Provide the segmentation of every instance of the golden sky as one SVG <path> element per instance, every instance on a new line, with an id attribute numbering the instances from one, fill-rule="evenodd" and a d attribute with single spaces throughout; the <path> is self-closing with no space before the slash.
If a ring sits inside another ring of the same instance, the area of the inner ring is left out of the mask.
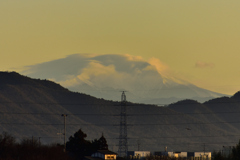
<path id="1" fill-rule="evenodd" d="M 231 95 L 240 90 L 240 53 L 240 0 L 201 0 L 197 1 L 189 0 L 41 0 L 37 1 L 29 0 L 0 0 L 0 70 L 5 71 L 10 71 L 14 70 L 19 71 L 21 67 L 27 66 L 49 61 L 67 56 L 76 53 L 113 54 L 127 54 L 135 56 L 140 56 L 145 60 L 157 59 L 169 67 L 174 74 L 200 87 L 214 91 Z"/>

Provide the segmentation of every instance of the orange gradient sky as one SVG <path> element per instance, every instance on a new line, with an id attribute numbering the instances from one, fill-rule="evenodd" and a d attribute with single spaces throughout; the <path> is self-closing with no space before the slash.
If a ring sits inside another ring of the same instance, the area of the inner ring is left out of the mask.
<path id="1" fill-rule="evenodd" d="M 10 1 L 0 0 L 0 69 L 3 71 L 21 71 L 23 67 L 62 58 L 75 53 L 112 54 L 127 54 L 135 56 L 139 56 L 148 61 L 158 60 L 170 69 L 175 75 L 192 83 L 200 87 L 214 91 L 231 95 L 240 90 L 240 43 L 240 0 L 203 0 L 199 1 L 187 0 L 86 0 L 43 0 L 39 1 L 27 0 L 12 0 Z"/>

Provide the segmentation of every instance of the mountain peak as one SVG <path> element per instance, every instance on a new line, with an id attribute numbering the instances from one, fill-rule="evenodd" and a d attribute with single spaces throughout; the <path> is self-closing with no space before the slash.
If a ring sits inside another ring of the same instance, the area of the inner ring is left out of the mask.
<path id="1" fill-rule="evenodd" d="M 234 100 L 239 100 L 240 102 L 240 91 L 238 91 L 238 92 L 234 94 L 231 98 L 236 99 Z"/>
<path id="2" fill-rule="evenodd" d="M 113 93 L 117 93 L 121 90 L 128 90 L 128 101 L 139 103 L 164 104 L 169 104 L 177 101 L 174 100 L 191 99 L 195 99 L 201 102 L 214 98 L 224 96 L 225 95 L 200 88 L 186 81 L 167 73 L 168 72 L 167 67 L 158 60 L 148 61 L 133 56 L 121 55 L 97 55 L 75 54 L 59 59 L 31 66 L 22 73 L 33 78 L 51 79 L 72 91 L 79 92 L 94 96 L 94 97 L 117 101 L 119 98 L 118 94 L 111 94 Z M 68 66 L 67 68 L 63 66 Z"/>
<path id="3" fill-rule="evenodd" d="M 45 87 L 50 89 L 61 90 L 67 90 L 60 85 L 54 82 L 47 80 L 33 79 L 26 76 L 24 76 L 16 72 L 0 72 L 0 84 L 1 86 L 12 85 L 34 85 L 40 87 Z"/>
<path id="4" fill-rule="evenodd" d="M 202 104 L 196 101 L 197 100 L 186 99 L 184 100 L 182 100 L 177 102 L 170 105 L 169 106 L 169 107 L 174 106 L 185 106 L 183 107 L 188 106 L 200 105 Z"/>
<path id="5" fill-rule="evenodd" d="M 26 83 L 26 79 L 27 80 L 25 76 L 23 76 L 16 72 L 0 72 L 0 83 L 1 85 L 6 84 L 17 84 Z"/>

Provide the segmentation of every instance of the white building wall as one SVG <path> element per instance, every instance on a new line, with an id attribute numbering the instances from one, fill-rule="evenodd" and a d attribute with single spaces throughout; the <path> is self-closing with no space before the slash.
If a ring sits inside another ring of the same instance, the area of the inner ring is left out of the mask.
<path id="1" fill-rule="evenodd" d="M 187 157 L 187 152 L 181 152 L 179 155 L 179 157 Z"/>
<path id="2" fill-rule="evenodd" d="M 150 155 L 150 151 L 135 151 L 134 153 L 134 157 L 135 156 L 145 157 Z"/>
<path id="3" fill-rule="evenodd" d="M 205 157 L 203 156 L 210 158 L 211 158 L 211 152 L 195 152 L 194 155 L 194 157 Z"/>
<path id="4" fill-rule="evenodd" d="M 168 152 L 168 156 L 171 157 L 177 157 L 175 158 L 182 157 L 187 157 L 187 152 Z"/>
<path id="5" fill-rule="evenodd" d="M 170 157 L 174 157 L 174 156 L 173 152 L 168 152 L 168 156 Z"/>

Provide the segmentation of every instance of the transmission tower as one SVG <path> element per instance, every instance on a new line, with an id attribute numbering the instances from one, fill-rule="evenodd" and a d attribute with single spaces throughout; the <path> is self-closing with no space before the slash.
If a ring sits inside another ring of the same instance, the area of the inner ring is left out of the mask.
<path id="1" fill-rule="evenodd" d="M 127 122 L 126 105 L 126 98 L 125 91 L 123 91 L 121 97 L 121 105 L 120 122 L 120 127 L 119 142 L 119 146 L 118 153 L 120 157 L 126 157 L 127 155 L 128 148 L 127 139 Z"/>

